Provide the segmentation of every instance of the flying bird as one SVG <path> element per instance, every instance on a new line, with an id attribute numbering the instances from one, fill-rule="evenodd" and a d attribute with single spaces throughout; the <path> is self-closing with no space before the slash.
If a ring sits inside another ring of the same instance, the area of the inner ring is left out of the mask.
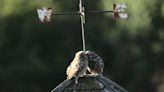
<path id="1" fill-rule="evenodd" d="M 85 52 L 88 58 L 88 68 L 87 66 L 88 71 L 92 74 L 90 75 L 101 75 L 103 73 L 104 63 L 102 58 L 95 53 L 91 51 L 88 50 Z"/>
<path id="2" fill-rule="evenodd" d="M 75 77 L 75 81 L 76 85 L 78 82 L 78 78 L 83 76 L 87 70 L 88 63 L 88 59 L 84 51 L 80 51 L 76 53 L 74 59 L 73 60 L 68 67 L 66 72 L 67 76 L 67 79 L 73 79 L 71 78 Z"/>

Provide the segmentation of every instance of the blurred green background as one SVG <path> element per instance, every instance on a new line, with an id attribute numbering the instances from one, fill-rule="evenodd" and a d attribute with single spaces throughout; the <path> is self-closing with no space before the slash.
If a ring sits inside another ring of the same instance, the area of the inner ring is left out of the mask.
<path id="1" fill-rule="evenodd" d="M 66 78 L 65 72 L 67 67 L 77 51 L 81 50 L 82 46 L 81 37 L 80 20 L 78 16 L 54 16 L 51 23 L 40 23 L 37 15 L 36 8 L 44 6 L 48 7 L 52 7 L 54 12 L 78 11 L 78 0 L 0 0 L 0 92 L 49 92 Z M 112 80 L 113 80 L 131 92 L 164 92 L 164 0 L 139 0 L 135 1 L 129 0 L 85 0 L 86 10 L 112 10 L 112 3 L 128 3 L 128 7 L 129 19 L 124 19 L 112 20 L 112 14 L 90 14 L 86 15 L 86 20 L 85 31 L 86 35 L 87 49 L 94 51 L 104 59 L 105 66 L 104 75 Z"/>

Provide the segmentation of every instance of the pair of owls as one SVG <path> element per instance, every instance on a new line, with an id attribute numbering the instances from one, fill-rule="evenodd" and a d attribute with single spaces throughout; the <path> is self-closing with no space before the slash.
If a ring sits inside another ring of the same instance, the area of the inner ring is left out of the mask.
<path id="1" fill-rule="evenodd" d="M 76 53 L 74 58 L 70 65 L 68 67 L 66 72 L 67 76 L 67 79 L 73 79 L 71 78 L 75 77 L 75 83 L 79 82 L 78 81 L 78 78 L 84 75 L 85 75 L 87 70 L 92 74 L 90 75 L 99 75 L 103 73 L 104 63 L 103 64 L 103 59 L 97 55 L 97 54 L 93 52 L 88 50 L 89 51 L 80 51 Z"/>

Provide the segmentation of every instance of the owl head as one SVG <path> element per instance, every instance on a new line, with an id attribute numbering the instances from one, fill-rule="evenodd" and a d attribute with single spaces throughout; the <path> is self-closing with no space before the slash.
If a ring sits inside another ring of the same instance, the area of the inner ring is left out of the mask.
<path id="1" fill-rule="evenodd" d="M 75 55 L 76 58 L 80 58 L 83 62 L 83 60 L 88 60 L 88 58 L 85 52 L 83 51 L 78 51 Z"/>
<path id="2" fill-rule="evenodd" d="M 97 59 L 99 56 L 95 53 L 89 50 L 88 50 L 85 52 L 87 56 L 89 61 L 97 61 L 93 59 Z"/>

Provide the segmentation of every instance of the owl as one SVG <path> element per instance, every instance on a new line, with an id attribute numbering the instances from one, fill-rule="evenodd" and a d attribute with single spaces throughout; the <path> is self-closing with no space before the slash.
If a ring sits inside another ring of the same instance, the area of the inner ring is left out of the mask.
<path id="1" fill-rule="evenodd" d="M 45 22 L 50 22 L 51 20 L 52 14 L 52 10 L 49 6 L 49 8 L 43 7 L 38 9 L 37 10 L 38 16 L 40 20 L 40 21 L 44 23 Z"/>
<path id="2" fill-rule="evenodd" d="M 67 79 L 73 79 L 71 78 L 75 77 L 75 81 L 76 85 L 78 82 L 78 78 L 83 76 L 87 70 L 88 63 L 88 59 L 84 51 L 80 51 L 76 53 L 74 59 L 73 60 L 68 67 L 66 72 L 67 76 Z"/>
<path id="3" fill-rule="evenodd" d="M 88 65 L 87 69 L 91 74 L 92 75 L 99 75 L 103 73 L 104 63 L 102 58 L 95 53 L 91 51 L 88 50 L 85 52 L 88 58 Z"/>

